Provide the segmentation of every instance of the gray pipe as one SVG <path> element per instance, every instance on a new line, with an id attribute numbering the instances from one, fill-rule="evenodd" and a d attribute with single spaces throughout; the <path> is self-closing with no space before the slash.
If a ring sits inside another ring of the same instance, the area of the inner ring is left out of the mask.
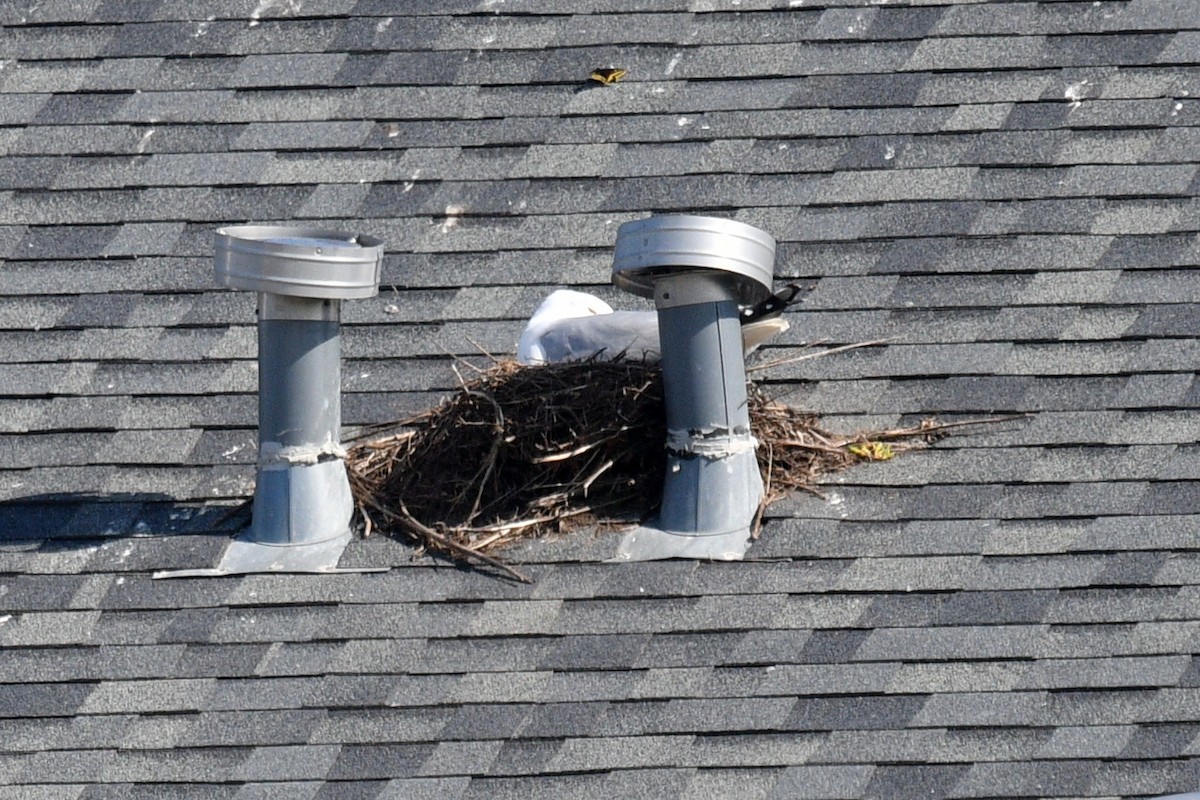
<path id="1" fill-rule="evenodd" d="M 617 552 L 616 560 L 643 560 L 678 557 L 730 560 L 742 558 L 749 545 L 751 526 L 764 493 L 748 411 L 742 332 L 737 307 L 761 302 L 769 296 L 773 274 L 774 239 L 756 228 L 729 220 L 685 215 L 673 215 L 626 223 L 619 229 L 613 269 L 613 283 L 633 293 L 654 298 L 658 317 L 667 423 L 667 468 L 658 516 L 625 536 Z"/>
<path id="2" fill-rule="evenodd" d="M 348 533 L 353 507 L 340 442 L 340 301 L 259 294 L 259 433 L 258 470 L 250 536 L 256 542 L 277 544 L 303 544 L 319 542 Z"/>
<path id="3" fill-rule="evenodd" d="M 250 529 L 230 543 L 217 568 L 156 573 L 154 577 L 198 577 L 257 572 L 336 572 L 339 558 L 349 540 L 353 503 L 340 438 L 340 301 L 376 295 L 384 250 L 379 240 L 330 230 L 268 226 L 239 226 L 216 231 L 214 261 L 217 284 L 258 293 L 259 428 L 257 473 Z"/>
<path id="4" fill-rule="evenodd" d="M 685 535 L 719 536 L 746 530 L 761 500 L 763 488 L 755 456 L 756 442 L 750 431 L 740 321 L 730 282 L 712 274 L 668 277 L 657 284 L 674 298 L 692 293 L 679 290 L 685 282 L 692 291 L 702 287 L 731 299 L 676 305 L 674 300 L 657 300 L 662 337 L 662 362 L 668 433 L 667 445 L 668 463 L 658 526 L 666 532 Z"/>

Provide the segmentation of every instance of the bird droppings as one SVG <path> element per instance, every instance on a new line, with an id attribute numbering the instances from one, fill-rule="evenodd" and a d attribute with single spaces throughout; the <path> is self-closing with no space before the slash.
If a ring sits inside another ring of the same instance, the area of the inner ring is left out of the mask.
<path id="1" fill-rule="evenodd" d="M 273 9 L 278 8 L 283 16 L 294 15 L 298 14 L 301 9 L 301 0 L 259 0 L 258 5 L 251 13 L 248 25 L 250 27 L 255 27 L 259 24 L 261 16 L 266 12 Z"/>
<path id="2" fill-rule="evenodd" d="M 448 205 L 445 209 L 443 222 L 440 227 L 442 233 L 447 233 L 459 224 L 460 218 L 465 211 L 464 207 L 457 205 Z"/>
<path id="3" fill-rule="evenodd" d="M 1084 89 L 1089 84 L 1088 80 L 1084 80 L 1068 85 L 1064 93 L 1064 98 L 1069 102 L 1072 109 L 1077 108 L 1081 105 L 1084 98 Z"/>

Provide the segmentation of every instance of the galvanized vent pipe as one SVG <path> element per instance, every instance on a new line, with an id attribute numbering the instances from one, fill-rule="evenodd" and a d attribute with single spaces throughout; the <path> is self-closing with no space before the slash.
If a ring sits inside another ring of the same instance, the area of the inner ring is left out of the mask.
<path id="1" fill-rule="evenodd" d="M 337 572 L 337 563 L 349 539 L 353 504 L 340 439 L 340 301 L 377 295 L 383 251 L 381 240 L 320 229 L 268 226 L 237 226 L 217 230 L 215 237 L 215 275 L 219 285 L 258 292 L 259 431 L 257 472 L 250 529 L 230 543 L 217 569 L 159 573 L 156 577 L 204 576 L 272 571 L 303 572 Z"/>
<path id="2" fill-rule="evenodd" d="M 770 235 L 749 225 L 725 219 L 686 215 L 667 215 L 626 223 L 619 228 L 614 257 L 613 282 L 620 288 L 654 300 L 658 315 L 668 435 L 668 461 L 660 511 L 656 518 L 626 535 L 615 560 L 646 560 L 677 557 L 729 560 L 741 559 L 750 543 L 750 528 L 762 498 L 763 487 L 756 456 L 757 443 L 750 429 L 739 305 L 755 305 L 771 295 L 776 242 Z"/>

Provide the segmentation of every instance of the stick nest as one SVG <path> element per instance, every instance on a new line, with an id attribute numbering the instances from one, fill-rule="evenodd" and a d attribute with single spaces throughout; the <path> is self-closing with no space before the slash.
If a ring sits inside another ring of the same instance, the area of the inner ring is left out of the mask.
<path id="1" fill-rule="evenodd" d="M 666 467 L 666 420 L 660 367 L 635 361 L 589 361 L 529 367 L 504 359 L 469 382 L 439 406 L 388 428 L 389 433 L 360 441 L 350 449 L 347 460 L 353 492 L 367 534 L 376 528 L 413 537 L 423 546 L 459 558 L 475 558 L 500 566 L 489 553 L 516 540 L 562 532 L 575 526 L 626 523 L 649 515 L 658 503 Z M 928 420 L 917 427 L 840 436 L 819 428 L 816 418 L 769 399 L 756 384 L 749 384 L 749 410 L 766 492 L 764 506 L 796 490 L 821 494 L 814 486 L 821 476 L 866 460 L 885 460 L 895 452 L 925 445 L 941 434 L 941 426 Z"/>

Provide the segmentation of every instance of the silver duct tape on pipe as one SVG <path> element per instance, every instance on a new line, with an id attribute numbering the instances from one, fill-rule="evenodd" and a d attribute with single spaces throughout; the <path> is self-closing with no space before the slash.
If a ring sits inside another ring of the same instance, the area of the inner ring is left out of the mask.
<path id="1" fill-rule="evenodd" d="M 654 298 L 658 313 L 668 434 L 667 465 L 661 505 L 657 517 L 626 535 L 614 560 L 646 560 L 677 557 L 728 560 L 741 559 L 750 543 L 750 528 L 764 492 L 756 456 L 757 441 L 751 435 L 738 304 L 756 304 L 770 295 L 775 245 L 771 236 L 750 226 L 728 220 L 674 214 L 624 224 L 619 230 L 613 270 L 613 283 L 629 291 Z"/>
<path id="2" fill-rule="evenodd" d="M 260 469 L 276 465 L 312 465 L 331 459 L 344 459 L 348 452 L 339 442 L 328 441 L 320 445 L 307 445 L 285 446 L 278 442 L 260 442 L 258 456 L 258 465 Z"/>
<path id="3" fill-rule="evenodd" d="M 717 459 L 742 453 L 755 451 L 758 445 L 757 439 L 747 433 L 737 434 L 721 428 L 707 431 L 668 430 L 666 447 L 668 451 L 681 457 L 700 456 Z"/>

